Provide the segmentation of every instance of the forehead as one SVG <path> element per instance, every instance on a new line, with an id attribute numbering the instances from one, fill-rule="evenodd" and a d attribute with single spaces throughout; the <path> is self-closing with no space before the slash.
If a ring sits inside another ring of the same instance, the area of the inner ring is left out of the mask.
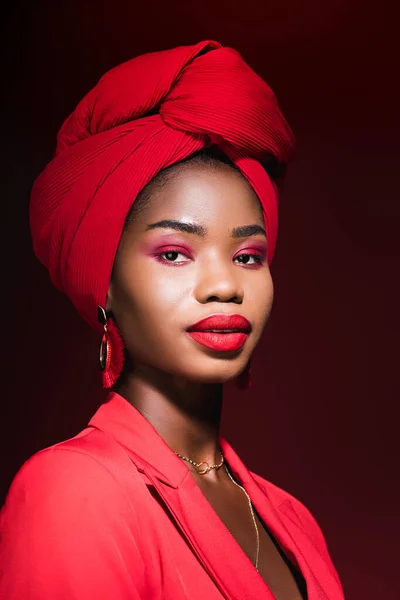
<path id="1" fill-rule="evenodd" d="M 187 165 L 180 169 L 151 195 L 149 204 L 142 216 L 147 222 L 165 219 L 175 219 L 202 224 L 209 228 L 227 227 L 255 223 L 263 225 L 263 218 L 261 206 L 257 196 L 250 185 L 242 174 L 224 165 L 219 168 L 206 167 L 195 165 Z"/>

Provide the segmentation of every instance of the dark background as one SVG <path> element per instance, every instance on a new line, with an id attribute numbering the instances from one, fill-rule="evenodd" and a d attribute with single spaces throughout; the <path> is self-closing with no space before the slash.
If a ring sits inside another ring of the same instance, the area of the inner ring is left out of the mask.
<path id="1" fill-rule="evenodd" d="M 20 464 L 35 451 L 79 432 L 104 398 L 97 366 L 99 340 L 74 310 L 68 299 L 52 288 L 46 271 L 33 256 L 28 223 L 29 190 L 35 177 L 51 157 L 58 128 L 77 103 L 107 69 L 138 54 L 213 39 L 234 47 L 271 84 L 298 139 L 298 153 L 289 171 L 281 203 L 280 236 L 273 271 L 276 288 L 275 308 L 263 341 L 254 357 L 253 386 L 247 394 L 228 387 L 222 430 L 250 468 L 294 494 L 309 507 L 321 525 L 349 600 L 399 599 L 398 569 L 400 525 L 399 448 L 399 242 L 400 226 L 399 179 L 399 74 L 398 19 L 388 2 L 293 0 L 205 0 L 154 4 L 123 1 L 49 1 L 15 2 L 2 17 L 2 114 L 1 241 L 2 304 L 0 337 L 2 346 L 1 467 L 1 499 Z"/>

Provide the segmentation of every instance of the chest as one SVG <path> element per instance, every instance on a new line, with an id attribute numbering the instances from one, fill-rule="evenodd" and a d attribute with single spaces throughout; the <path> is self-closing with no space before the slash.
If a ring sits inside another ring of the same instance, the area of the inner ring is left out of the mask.
<path id="1" fill-rule="evenodd" d="M 240 488 L 231 488 L 224 493 L 219 490 L 218 495 L 207 489 L 202 491 L 220 519 L 230 532 L 249 559 L 255 565 L 258 553 L 258 571 L 277 600 L 307 600 L 307 594 L 306 585 L 301 573 L 293 566 L 285 555 L 272 535 L 261 521 L 254 508 L 250 508 L 249 500 Z"/>

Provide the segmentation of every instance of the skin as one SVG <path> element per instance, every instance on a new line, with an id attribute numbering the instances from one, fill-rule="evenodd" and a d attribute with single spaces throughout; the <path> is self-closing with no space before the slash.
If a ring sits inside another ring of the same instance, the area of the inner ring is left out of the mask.
<path id="1" fill-rule="evenodd" d="M 259 340 L 269 316 L 273 301 L 273 284 L 267 260 L 267 243 L 264 220 L 258 199 L 252 188 L 240 173 L 223 164 L 217 167 L 189 163 L 180 167 L 174 176 L 152 194 L 150 202 L 138 213 L 122 235 L 107 296 L 106 308 L 114 313 L 133 367 L 126 374 L 116 390 L 143 414 L 173 450 L 198 462 L 219 463 L 221 458 L 218 442 L 222 403 L 222 384 L 238 376 L 246 366 Z M 191 465 L 186 463 L 198 485 L 217 513 L 250 559 L 254 561 L 255 535 L 247 500 L 242 491 L 232 483 L 224 469 L 214 469 L 206 475 L 199 475 Z M 250 322 L 252 330 L 244 346 L 238 351 L 222 353 L 207 349 L 189 337 L 185 329 L 205 317 L 217 313 L 244 315 Z M 260 572 L 279 600 L 300 598 L 293 579 L 264 526 L 257 517 L 260 534 Z M 178 231 L 171 227 L 154 227 L 155 223 L 166 220 L 175 221 L 200 228 L 198 232 Z M 251 225 L 243 237 L 232 237 L 232 231 Z"/>
<path id="2" fill-rule="evenodd" d="M 263 217 L 257 196 L 242 175 L 225 165 L 215 168 L 189 164 L 182 167 L 172 179 L 153 194 L 149 203 L 135 218 L 122 235 L 108 292 L 106 308 L 113 312 L 134 368 L 126 375 L 118 390 L 125 397 L 150 421 L 173 450 L 199 461 L 219 462 L 220 454 L 217 443 L 222 400 L 222 384 L 238 376 L 246 366 L 266 324 L 273 303 L 273 284 L 266 258 L 267 246 Z M 203 318 L 216 313 L 241 314 L 251 322 L 252 330 L 243 348 L 239 351 L 222 353 L 204 348 L 187 335 L 186 328 Z M 148 227 L 163 220 L 172 220 L 202 227 L 201 234 L 181 232 L 168 227 Z M 242 238 L 232 238 L 233 228 L 255 224 L 259 231 Z M 257 254 L 260 261 L 253 257 L 239 258 L 249 254 Z M 175 254 L 155 255 L 173 249 Z M 209 478 L 218 478 L 218 471 L 214 471 Z"/>

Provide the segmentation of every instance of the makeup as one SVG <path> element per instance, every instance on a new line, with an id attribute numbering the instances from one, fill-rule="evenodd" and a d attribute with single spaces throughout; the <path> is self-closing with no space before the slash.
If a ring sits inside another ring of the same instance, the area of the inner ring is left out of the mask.
<path id="1" fill-rule="evenodd" d="M 187 241 L 181 240 L 176 234 L 172 236 L 165 235 L 157 237 L 149 242 L 148 240 L 142 247 L 144 252 L 154 258 L 157 262 L 171 266 L 182 266 L 190 263 L 193 259 L 193 252 Z"/>
<path id="2" fill-rule="evenodd" d="M 233 260 L 239 262 L 237 263 L 242 264 L 248 268 L 258 268 L 266 261 L 267 257 L 267 245 L 264 243 L 259 244 L 253 243 L 251 247 L 244 247 L 239 249 L 234 256 Z"/>
<path id="3" fill-rule="evenodd" d="M 196 342 L 205 347 L 217 351 L 225 352 L 238 350 L 244 345 L 251 330 L 251 325 L 245 317 L 236 314 L 232 315 L 216 314 L 205 318 L 190 326 L 187 330 L 188 335 Z"/>

